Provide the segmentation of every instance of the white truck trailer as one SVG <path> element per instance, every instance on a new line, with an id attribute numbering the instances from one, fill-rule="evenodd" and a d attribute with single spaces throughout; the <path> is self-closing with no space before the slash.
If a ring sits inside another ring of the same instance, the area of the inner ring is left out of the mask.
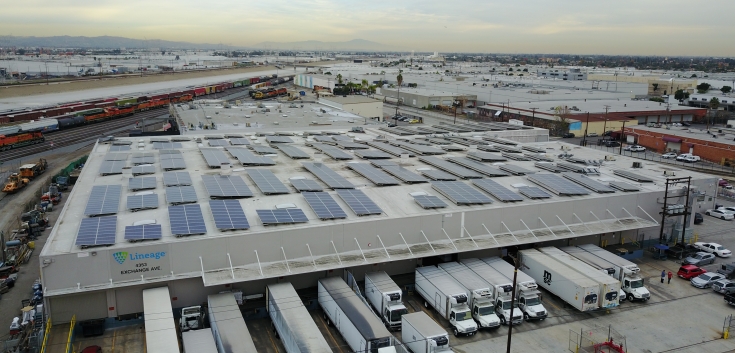
<path id="1" fill-rule="evenodd" d="M 348 344 L 353 352 L 378 353 L 396 353 L 394 338 L 372 311 L 340 277 L 329 277 L 318 280 L 318 301 L 328 325 L 334 325 Z"/>
<path id="2" fill-rule="evenodd" d="M 408 313 L 406 308 L 402 301 L 402 291 L 385 271 L 367 273 L 365 276 L 365 295 L 368 301 L 389 330 L 401 330 L 402 321 L 401 316 Z"/>
<path id="3" fill-rule="evenodd" d="M 540 294 L 536 281 L 528 275 L 523 272 L 519 269 L 516 275 L 516 297 L 518 301 L 518 305 L 521 310 L 526 321 L 535 320 L 544 320 L 549 315 L 546 309 L 542 304 Z M 512 281 L 514 275 L 515 267 L 499 257 L 490 257 L 480 259 L 497 271 L 504 275 L 508 280 Z"/>
<path id="4" fill-rule="evenodd" d="M 414 353 L 451 353 L 452 351 L 449 346 L 449 340 L 448 333 L 430 317 L 422 311 L 410 314 L 402 315 L 402 328 L 401 339 L 406 346 Z"/>
<path id="5" fill-rule="evenodd" d="M 611 277 L 619 280 L 616 274 L 620 272 L 620 268 L 589 252 L 575 246 L 567 246 L 565 247 L 560 247 L 559 249 L 579 260 L 584 262 L 590 266 Z M 621 288 L 618 298 L 621 304 L 627 297 L 626 292 Z"/>
<path id="6" fill-rule="evenodd" d="M 500 319 L 501 324 L 505 325 L 510 322 L 514 325 L 522 324 L 523 320 L 523 314 L 518 306 L 518 301 L 512 301 L 513 287 L 513 283 L 500 273 L 482 261 L 476 258 L 461 259 L 460 262 L 469 268 L 492 286 L 493 290 L 493 299 L 495 306 L 496 313 Z M 511 310 L 513 312 L 511 318 Z"/>
<path id="7" fill-rule="evenodd" d="M 543 247 L 538 250 L 552 257 L 556 260 L 568 266 L 574 270 L 586 276 L 592 280 L 598 283 L 599 287 L 598 298 L 598 302 L 601 309 L 609 309 L 619 306 L 620 282 L 595 268 L 572 256 L 555 247 Z"/>
<path id="8" fill-rule="evenodd" d="M 193 330 L 182 332 L 183 353 L 218 353 L 217 349 L 211 329 L 202 329 L 200 330 Z"/>
<path id="9" fill-rule="evenodd" d="M 147 351 L 167 353 L 179 353 L 179 346 L 176 328 L 176 323 L 173 318 L 173 314 L 170 294 L 167 286 L 147 289 L 142 292 L 143 297 L 146 340 L 146 345 Z"/>
<path id="10" fill-rule="evenodd" d="M 331 349 L 297 293 L 290 283 L 269 284 L 266 288 L 266 307 L 278 336 L 283 344 L 287 353 L 332 353 Z"/>
<path id="11" fill-rule="evenodd" d="M 627 295 L 628 301 L 648 301 L 650 298 L 650 291 L 644 285 L 644 280 L 639 276 L 640 268 L 634 263 L 592 244 L 578 245 L 578 247 L 599 257 L 613 265 L 617 270 L 615 276 L 621 283 L 621 288 Z"/>
<path id="12" fill-rule="evenodd" d="M 585 276 L 573 270 L 567 266 L 546 255 L 535 249 L 519 250 L 519 257 L 522 270 L 536 280 L 537 284 L 566 302 L 573 307 L 583 312 L 595 310 L 599 307 L 598 300 L 599 285 Z"/>
<path id="13" fill-rule="evenodd" d="M 218 353 L 257 353 L 256 349 L 233 293 L 221 293 L 208 296 L 208 313 L 210 320 L 210 324 L 217 348 Z"/>
<path id="14" fill-rule="evenodd" d="M 468 304 L 471 310 L 472 316 L 478 325 L 478 329 L 489 328 L 496 328 L 500 327 L 500 320 L 495 311 L 495 307 L 493 301 L 493 290 L 490 285 L 470 269 L 464 265 L 456 262 L 440 263 L 439 267 L 451 276 L 470 293 Z"/>
<path id="15" fill-rule="evenodd" d="M 430 304 L 441 316 L 448 320 L 455 336 L 464 335 L 471 336 L 475 334 L 478 328 L 475 322 L 472 318 L 468 304 L 468 292 L 448 274 L 439 268 L 434 266 L 418 267 L 415 272 L 415 289 L 425 301 L 424 305 L 428 308 Z"/>

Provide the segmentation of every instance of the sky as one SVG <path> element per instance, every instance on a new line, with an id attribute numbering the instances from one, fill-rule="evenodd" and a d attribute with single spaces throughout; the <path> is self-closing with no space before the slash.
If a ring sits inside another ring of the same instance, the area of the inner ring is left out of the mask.
<path id="1" fill-rule="evenodd" d="M 735 56 L 734 22 L 735 0 L 712 0 L 701 3 L 689 0 L 628 0 L 606 1 L 574 0 L 532 0 L 500 1 L 455 0 L 449 1 L 389 0 L 216 0 L 212 1 L 178 0 L 24 0 L 5 1 L 0 12 L 0 35 L 31 36 L 69 35 L 74 36 L 96 36 L 107 35 L 143 39 L 158 39 L 239 46 L 252 46 L 265 41 L 290 42 L 313 40 L 334 42 L 364 39 L 387 45 L 386 49 L 406 51 L 521 53 L 567 53 L 574 54 Z M 324 49 L 328 48 L 298 48 L 303 50 Z"/>

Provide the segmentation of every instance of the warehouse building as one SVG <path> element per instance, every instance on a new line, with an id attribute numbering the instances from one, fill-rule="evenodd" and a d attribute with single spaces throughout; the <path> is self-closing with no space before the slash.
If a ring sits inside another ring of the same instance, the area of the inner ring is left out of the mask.
<path id="1" fill-rule="evenodd" d="M 625 127 L 625 135 L 630 143 L 637 143 L 653 151 L 661 153 L 671 152 L 680 153 L 691 153 L 700 157 L 705 160 L 724 165 L 735 165 L 735 130 L 714 128 L 710 131 L 694 128 L 669 126 L 660 128 L 645 126 Z"/>
<path id="2" fill-rule="evenodd" d="M 399 93 L 396 88 L 381 88 L 378 93 L 386 98 L 387 101 L 394 102 L 400 100 L 401 104 L 420 108 L 424 108 L 438 106 L 452 106 L 453 102 L 460 99 L 469 104 L 475 105 L 477 98 L 476 94 L 462 94 L 444 91 L 440 91 L 431 89 L 415 88 L 402 88 Z"/>
<path id="3" fill-rule="evenodd" d="M 330 92 L 335 86 L 338 80 L 334 77 L 329 75 L 305 74 L 294 75 L 294 86 L 312 89 L 319 87 L 324 87 L 329 88 Z"/>
<path id="4" fill-rule="evenodd" d="M 383 114 L 383 102 L 379 100 L 360 95 L 350 95 L 348 96 L 342 96 L 326 97 L 320 98 L 319 102 L 324 105 L 357 115 L 364 118 L 379 119 Z"/>

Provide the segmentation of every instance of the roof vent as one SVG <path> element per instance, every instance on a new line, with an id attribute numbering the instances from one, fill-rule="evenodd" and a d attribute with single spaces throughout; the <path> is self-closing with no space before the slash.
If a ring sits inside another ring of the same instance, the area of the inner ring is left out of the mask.
<path id="1" fill-rule="evenodd" d="M 284 204 L 279 204 L 274 207 L 277 209 L 287 209 L 296 208 L 298 207 L 294 204 L 290 203 L 286 203 Z"/>

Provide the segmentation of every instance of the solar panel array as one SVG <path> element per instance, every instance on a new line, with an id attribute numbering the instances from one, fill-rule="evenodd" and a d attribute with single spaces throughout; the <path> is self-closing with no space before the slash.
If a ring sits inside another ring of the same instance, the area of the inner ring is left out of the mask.
<path id="1" fill-rule="evenodd" d="M 391 158 L 391 155 L 384 152 L 375 150 L 367 149 L 363 149 L 361 150 L 355 150 L 354 153 L 357 157 L 364 159 L 387 159 Z"/>
<path id="2" fill-rule="evenodd" d="M 561 174 L 566 178 L 589 189 L 598 193 L 614 193 L 615 191 L 614 189 L 608 186 L 594 180 L 588 177 L 578 174 L 567 172 Z"/>
<path id="3" fill-rule="evenodd" d="M 230 140 L 230 144 L 233 145 L 250 145 L 250 141 L 246 138 L 240 137 L 242 138 L 231 138 Z"/>
<path id="4" fill-rule="evenodd" d="M 156 240 L 162 238 L 162 228 L 160 224 L 147 224 L 145 225 L 140 225 L 126 226 L 125 228 L 124 239 L 133 242 L 145 240 Z"/>
<path id="5" fill-rule="evenodd" d="M 131 149 L 129 145 L 114 145 L 109 147 L 109 152 L 121 152 L 130 151 Z"/>
<path id="6" fill-rule="evenodd" d="M 229 148 L 228 150 L 242 165 L 247 166 L 260 166 L 273 165 L 277 164 L 269 157 L 261 156 L 256 155 L 249 150 L 244 148 Z"/>
<path id="7" fill-rule="evenodd" d="M 487 165 L 468 158 L 462 157 L 449 157 L 447 160 L 451 162 L 470 169 L 490 177 L 496 177 L 507 176 L 510 174 L 492 166 Z"/>
<path id="8" fill-rule="evenodd" d="M 167 138 L 163 137 L 152 137 L 148 140 L 152 143 L 164 143 L 169 142 L 171 141 Z"/>
<path id="9" fill-rule="evenodd" d="M 505 145 L 514 146 L 518 145 L 518 143 L 513 141 L 500 138 L 493 137 L 487 136 L 483 136 L 483 139 L 489 141 L 494 142 L 498 144 Z"/>
<path id="10" fill-rule="evenodd" d="M 188 172 L 163 172 L 163 180 L 164 186 L 182 186 L 191 185 L 192 181 L 190 176 Z"/>
<path id="11" fill-rule="evenodd" d="M 92 187 L 86 206 L 84 214 L 90 216 L 94 216 L 114 214 L 118 212 L 122 187 L 121 185 L 96 185 Z"/>
<path id="12" fill-rule="evenodd" d="M 291 145 L 284 144 L 276 145 L 276 147 L 289 157 L 293 159 L 308 159 L 312 157 L 309 154 L 295 146 Z"/>
<path id="13" fill-rule="evenodd" d="M 353 150 L 356 149 L 358 150 L 363 149 L 370 149 L 367 145 L 350 141 L 338 141 L 337 144 L 340 148 Z"/>
<path id="14" fill-rule="evenodd" d="M 627 183 L 619 182 L 615 181 L 611 181 L 610 180 L 609 185 L 614 188 L 622 191 L 627 192 L 639 191 L 640 189 L 637 187 Z"/>
<path id="15" fill-rule="evenodd" d="M 228 140 L 222 139 L 211 139 L 213 140 L 208 140 L 208 145 L 212 147 L 223 146 L 229 146 L 230 144 Z"/>
<path id="16" fill-rule="evenodd" d="M 99 174 L 103 176 L 108 175 L 118 174 L 122 174 L 122 170 L 126 164 L 124 161 L 103 161 L 100 166 L 99 170 Z"/>
<path id="17" fill-rule="evenodd" d="M 153 149 L 157 150 L 168 149 L 178 149 L 183 148 L 183 147 L 182 143 L 178 142 L 154 142 L 153 145 Z"/>
<path id="18" fill-rule="evenodd" d="M 461 181 L 432 181 L 431 183 L 433 188 L 453 202 L 458 205 L 485 204 L 493 203 L 491 199 L 480 192 Z"/>
<path id="19" fill-rule="evenodd" d="M 398 164 L 392 161 L 380 159 L 375 159 L 377 160 L 371 160 L 370 163 L 375 166 L 381 168 L 383 168 L 387 166 L 395 166 L 395 167 L 399 166 Z"/>
<path id="20" fill-rule="evenodd" d="M 243 138 L 243 135 L 239 134 L 226 134 L 225 133 L 224 138 Z"/>
<path id="21" fill-rule="evenodd" d="M 508 164 L 503 164 L 505 165 L 500 165 L 499 168 L 504 171 L 508 172 L 514 175 L 526 175 L 536 173 L 534 172 L 516 165 Z"/>
<path id="22" fill-rule="evenodd" d="M 432 147 L 428 146 L 412 144 L 407 143 L 399 141 L 391 141 L 390 144 L 404 149 L 410 151 L 423 155 L 434 155 L 445 154 L 446 151 Z"/>
<path id="23" fill-rule="evenodd" d="M 172 138 L 171 136 L 171 141 L 176 142 L 182 142 L 191 141 L 191 138 L 184 136 L 173 136 Z"/>
<path id="24" fill-rule="evenodd" d="M 399 185 L 400 183 L 398 180 L 385 172 L 370 165 L 366 163 L 347 163 L 347 167 L 351 169 L 366 178 L 372 182 L 376 185 L 380 186 L 395 185 Z"/>
<path id="25" fill-rule="evenodd" d="M 119 140 L 115 139 L 112 143 L 113 146 L 118 145 L 128 145 L 128 146 L 132 144 L 132 141 L 123 140 Z"/>
<path id="26" fill-rule="evenodd" d="M 423 156 L 418 159 L 425 163 L 433 166 L 449 173 L 457 176 L 463 179 L 478 178 L 483 178 L 483 175 L 478 173 L 474 171 L 460 166 L 445 160 L 440 159 L 436 157 Z"/>
<path id="27" fill-rule="evenodd" d="M 110 245 L 115 244 L 117 221 L 117 216 L 107 216 L 105 217 L 83 218 L 79 227 L 76 239 L 75 244 L 83 248 L 95 246 Z"/>
<path id="28" fill-rule="evenodd" d="M 381 168 L 385 171 L 385 172 L 394 176 L 404 182 L 410 184 L 417 183 L 421 183 L 428 182 L 428 179 L 425 178 L 410 171 L 409 170 L 399 166 L 385 166 Z"/>
<path id="29" fill-rule="evenodd" d="M 160 159 L 169 158 L 183 158 L 182 151 L 175 149 L 163 149 L 159 150 Z"/>
<path id="30" fill-rule="evenodd" d="M 639 182 L 653 182 L 653 180 L 649 178 L 642 175 L 630 172 L 626 170 L 621 170 L 617 169 L 619 170 L 613 170 L 613 173 L 616 175 Z"/>
<path id="31" fill-rule="evenodd" d="M 431 179 L 431 180 L 442 181 L 455 181 L 456 179 L 457 178 L 450 174 L 443 171 L 437 170 L 429 169 L 427 170 L 420 170 L 421 174 Z"/>
<path id="32" fill-rule="evenodd" d="M 254 152 L 261 155 L 268 154 L 277 154 L 277 150 L 274 148 L 267 146 L 252 145 L 251 147 Z"/>
<path id="33" fill-rule="evenodd" d="M 536 187 L 532 187 L 526 186 L 524 187 L 519 187 L 518 190 L 521 194 L 531 199 L 538 199 L 551 198 L 552 196 L 541 189 Z"/>
<path id="34" fill-rule="evenodd" d="M 311 146 L 316 149 L 336 160 L 349 160 L 353 159 L 352 155 L 351 155 L 336 147 L 325 144 L 314 143 Z"/>
<path id="35" fill-rule="evenodd" d="M 305 199 L 314 212 L 316 213 L 318 218 L 322 220 L 333 219 L 342 219 L 347 217 L 347 215 L 344 211 L 332 197 L 331 195 L 326 192 L 304 192 L 302 194 Z"/>
<path id="36" fill-rule="evenodd" d="M 543 162 L 552 162 L 555 160 L 554 159 L 547 157 L 543 154 L 528 153 L 524 153 L 523 156 L 531 160 L 533 160 Z"/>
<path id="37" fill-rule="evenodd" d="M 519 195 L 496 182 L 492 180 L 488 179 L 475 179 L 471 181 L 473 184 L 494 197 L 503 202 L 514 202 L 523 201 L 523 198 Z"/>
<path id="38" fill-rule="evenodd" d="M 221 149 L 211 148 L 200 148 L 200 150 L 210 168 L 220 168 L 224 164 L 230 164 L 229 158 L 227 156 Z"/>
<path id="39" fill-rule="evenodd" d="M 528 145 L 525 145 L 521 147 L 521 149 L 535 153 L 546 153 L 546 150 L 542 148 Z"/>
<path id="40" fill-rule="evenodd" d="M 565 169 L 560 168 L 556 163 L 539 161 L 534 163 L 534 166 L 540 169 L 541 169 L 555 173 L 559 173 L 563 171 Z"/>
<path id="41" fill-rule="evenodd" d="M 165 156 L 174 156 L 179 158 L 168 158 L 164 159 L 162 154 L 160 163 L 162 169 L 166 171 L 175 170 L 179 170 L 186 169 L 186 165 L 185 161 L 181 155 L 175 155 L 171 154 Z"/>
<path id="42" fill-rule="evenodd" d="M 254 197 L 252 192 L 243 179 L 243 178 L 237 175 L 202 175 L 202 179 L 206 188 L 210 198 L 235 198 Z"/>
<path id="43" fill-rule="evenodd" d="M 249 229 L 250 226 L 239 200 L 209 200 L 210 207 L 217 229 L 224 230 L 236 230 Z"/>
<path id="44" fill-rule="evenodd" d="M 269 144 L 284 143 L 291 143 L 295 142 L 289 137 L 285 136 L 268 136 L 267 135 L 266 140 Z"/>
<path id="45" fill-rule="evenodd" d="M 448 205 L 438 197 L 431 195 L 418 195 L 413 197 L 415 202 L 420 206 L 425 209 L 440 208 L 444 208 Z"/>
<path id="46" fill-rule="evenodd" d="M 323 188 L 316 181 L 309 179 L 289 179 L 292 185 L 300 192 L 319 191 L 323 191 Z"/>
<path id="47" fill-rule="evenodd" d="M 500 154 L 506 158 L 518 161 L 528 161 L 530 160 L 525 154 L 511 153 L 504 152 Z"/>
<path id="48" fill-rule="evenodd" d="M 129 182 L 128 189 L 132 191 L 144 190 L 149 189 L 155 189 L 157 185 L 157 181 L 155 177 L 136 177 L 134 178 L 129 178 Z"/>
<path id="49" fill-rule="evenodd" d="M 168 207 L 169 218 L 172 234 L 177 237 L 190 235 L 203 234 L 207 232 L 203 215 L 199 204 L 186 205 L 172 206 Z"/>
<path id="50" fill-rule="evenodd" d="M 125 153 L 107 153 L 104 158 L 105 161 L 123 161 L 127 160 L 129 154 Z"/>
<path id="51" fill-rule="evenodd" d="M 154 174 L 156 171 L 155 166 L 151 165 L 140 165 L 142 166 L 138 166 L 132 167 L 131 171 L 133 176 L 149 174 Z"/>
<path id="52" fill-rule="evenodd" d="M 507 158 L 498 155 L 493 153 L 485 152 L 472 151 L 467 153 L 467 158 L 484 162 L 502 162 L 507 161 Z"/>
<path id="53" fill-rule="evenodd" d="M 302 162 L 302 165 L 310 172 L 323 182 L 330 188 L 335 189 L 353 189 L 356 187 L 346 179 L 326 166 L 322 164 Z"/>
<path id="54" fill-rule="evenodd" d="M 395 156 L 400 156 L 403 154 L 408 154 L 410 158 L 415 156 L 415 154 L 399 147 L 393 146 L 387 143 L 375 141 L 369 141 L 366 143 L 370 146 Z"/>
<path id="55" fill-rule="evenodd" d="M 264 226 L 279 224 L 306 223 L 308 219 L 302 210 L 297 208 L 291 208 L 287 209 L 263 210 L 255 210 Z"/>
<path id="56" fill-rule="evenodd" d="M 503 152 L 510 153 L 516 153 L 521 154 L 522 152 L 523 151 L 519 149 L 514 147 L 504 145 L 500 145 L 496 144 L 497 145 L 493 145 L 494 148 Z"/>
<path id="57" fill-rule="evenodd" d="M 131 161 L 133 165 L 151 164 L 155 163 L 155 158 L 156 157 L 147 155 L 143 156 L 136 156 L 134 155 Z"/>
<path id="58" fill-rule="evenodd" d="M 288 187 L 281 182 L 276 176 L 276 175 L 269 170 L 265 169 L 249 169 L 247 172 L 250 178 L 256 185 L 260 190 L 263 193 L 267 195 L 276 194 L 285 194 L 290 193 Z"/>
<path id="59" fill-rule="evenodd" d="M 190 186 L 167 186 L 166 189 L 166 199 L 168 203 L 174 205 L 197 202 L 197 196 L 194 187 Z"/>
<path id="60" fill-rule="evenodd" d="M 135 195 L 131 195 L 127 196 L 127 209 L 129 210 L 136 211 L 146 209 L 151 209 L 158 208 L 158 195 L 151 193 L 152 194 Z"/>
<path id="61" fill-rule="evenodd" d="M 351 189 L 337 189 L 337 194 L 345 201 L 355 214 L 359 216 L 377 214 L 383 213 L 383 211 L 366 195 L 361 190 Z"/>
<path id="62" fill-rule="evenodd" d="M 536 174 L 528 175 L 527 178 L 533 182 L 558 195 L 574 196 L 577 195 L 588 195 L 589 191 L 578 185 L 570 181 L 553 174 L 548 174 L 538 173 Z"/>
<path id="63" fill-rule="evenodd" d="M 477 147 L 478 150 L 486 152 L 500 152 L 499 148 L 498 150 L 494 145 L 481 145 Z"/>

